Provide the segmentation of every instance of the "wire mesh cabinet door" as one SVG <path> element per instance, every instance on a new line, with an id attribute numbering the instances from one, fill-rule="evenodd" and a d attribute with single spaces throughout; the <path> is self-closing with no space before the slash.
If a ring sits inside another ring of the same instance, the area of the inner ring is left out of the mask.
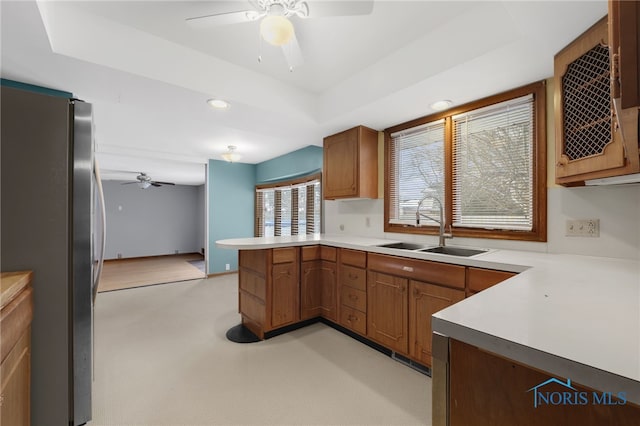
<path id="1" fill-rule="evenodd" d="M 614 119 L 611 92 L 611 63 L 608 42 L 608 24 L 606 16 L 554 57 L 555 77 L 556 159 L 556 182 L 562 184 L 585 180 L 589 173 L 620 168 L 625 165 L 624 147 L 621 138 L 613 125 Z"/>

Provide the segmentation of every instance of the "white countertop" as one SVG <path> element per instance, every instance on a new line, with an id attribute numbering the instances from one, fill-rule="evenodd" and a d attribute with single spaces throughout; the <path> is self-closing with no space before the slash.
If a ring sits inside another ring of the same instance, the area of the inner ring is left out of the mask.
<path id="1" fill-rule="evenodd" d="M 518 272 L 516 276 L 434 314 L 432 330 L 549 372 L 600 391 L 627 392 L 628 401 L 640 404 L 640 262 L 632 260 L 506 250 L 493 250 L 468 258 L 377 247 L 392 240 L 345 236 L 314 235 L 312 236 L 252 238 L 217 241 L 219 247 L 242 249 L 255 249 L 297 245 L 322 244 L 421 259 Z"/>

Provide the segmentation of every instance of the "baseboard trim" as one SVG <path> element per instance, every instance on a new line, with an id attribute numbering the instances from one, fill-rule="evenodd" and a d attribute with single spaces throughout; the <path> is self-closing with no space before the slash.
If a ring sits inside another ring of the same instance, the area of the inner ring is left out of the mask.
<path id="1" fill-rule="evenodd" d="M 234 271 L 226 271 L 222 272 L 214 273 L 207 274 L 207 278 L 218 277 L 226 275 L 230 275 L 235 274 L 239 271 L 236 270 L 232 270 Z"/>
<path id="2" fill-rule="evenodd" d="M 193 255 L 204 256 L 200 253 L 196 252 L 183 252 L 185 253 L 171 254 L 153 255 L 147 256 L 131 257 L 113 258 L 109 259 L 105 259 L 104 262 L 117 262 L 122 261 L 139 260 L 159 258 L 166 257 L 180 256 Z"/>

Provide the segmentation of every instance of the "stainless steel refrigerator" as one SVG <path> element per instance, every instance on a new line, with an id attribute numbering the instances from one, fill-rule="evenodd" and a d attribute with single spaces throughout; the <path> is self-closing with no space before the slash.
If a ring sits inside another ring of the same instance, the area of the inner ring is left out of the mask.
<path id="1" fill-rule="evenodd" d="M 93 352 L 93 309 L 101 265 L 104 237 L 104 216 L 95 164 L 92 108 L 90 104 L 73 99 L 70 94 L 5 80 L 0 87 L 1 167 L 1 229 L 0 266 L 2 271 L 33 270 L 34 312 L 32 327 L 31 372 L 31 425 L 81 425 L 91 420 Z"/>

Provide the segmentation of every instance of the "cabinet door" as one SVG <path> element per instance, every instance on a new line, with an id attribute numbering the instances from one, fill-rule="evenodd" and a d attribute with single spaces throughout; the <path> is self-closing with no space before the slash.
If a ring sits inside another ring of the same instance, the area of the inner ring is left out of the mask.
<path id="1" fill-rule="evenodd" d="M 303 261 L 301 267 L 300 292 L 301 302 L 301 320 L 304 320 L 317 317 L 322 314 L 322 292 L 321 263 L 319 260 Z"/>
<path id="2" fill-rule="evenodd" d="M 431 367 L 432 345 L 432 335 L 431 318 L 433 314 L 455 303 L 464 299 L 465 295 L 464 291 L 411 280 L 410 285 L 409 324 L 410 340 L 410 357 L 427 366 Z"/>
<path id="3" fill-rule="evenodd" d="M 0 375 L 2 378 L 2 384 L 0 398 L 0 424 L 5 425 L 26 426 L 30 424 L 30 328 L 27 328 L 8 355 L 0 367 Z"/>
<path id="4" fill-rule="evenodd" d="M 404 354 L 408 354 L 408 297 L 407 293 L 408 285 L 408 279 L 372 271 L 369 271 L 367 277 L 367 335 L 372 339 L 393 350 Z"/>
<path id="5" fill-rule="evenodd" d="M 556 182 L 562 184 L 582 181 L 586 179 L 613 176 L 631 172 L 625 157 L 625 146 L 614 115 L 610 79 L 612 66 L 610 55 L 607 17 L 605 17 L 554 57 L 556 138 Z"/>
<path id="6" fill-rule="evenodd" d="M 300 314 L 299 285 L 298 268 L 296 263 L 282 263 L 273 265 L 272 275 L 271 308 L 271 330 L 280 327 L 299 321 Z"/>
<path id="7" fill-rule="evenodd" d="M 354 128 L 328 137 L 324 139 L 324 166 L 323 171 L 324 183 L 323 192 L 325 198 L 355 197 L 358 193 L 358 129 Z"/>
<path id="8" fill-rule="evenodd" d="M 333 321 L 337 321 L 337 266 L 335 262 L 327 261 L 320 261 L 321 306 L 321 315 L 325 318 Z"/>

